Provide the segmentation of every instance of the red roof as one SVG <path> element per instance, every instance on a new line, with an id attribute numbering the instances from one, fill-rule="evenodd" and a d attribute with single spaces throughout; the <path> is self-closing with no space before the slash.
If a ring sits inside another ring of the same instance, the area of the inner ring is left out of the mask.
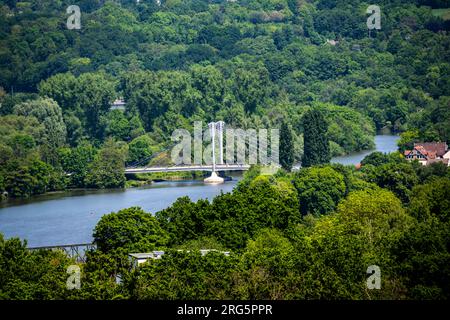
<path id="1" fill-rule="evenodd" d="M 434 157 L 439 156 L 437 157 L 441 157 L 447 152 L 448 148 L 447 144 L 444 142 L 430 142 L 428 143 L 416 143 L 414 144 L 414 148 L 418 150 L 423 154 L 426 155 L 430 154 L 430 156 Z M 423 150 L 427 153 L 424 153 L 420 150 Z"/>

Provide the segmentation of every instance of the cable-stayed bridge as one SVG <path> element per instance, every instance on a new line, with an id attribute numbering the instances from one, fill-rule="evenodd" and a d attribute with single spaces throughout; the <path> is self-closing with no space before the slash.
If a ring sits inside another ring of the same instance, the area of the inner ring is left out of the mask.
<path id="1" fill-rule="evenodd" d="M 215 171 L 212 165 L 191 165 L 169 166 L 142 167 L 137 167 L 129 168 L 125 169 L 125 174 L 149 173 L 166 172 L 172 172 L 195 171 L 217 172 L 222 171 L 245 171 L 250 169 L 250 165 L 240 164 L 215 164 Z"/>

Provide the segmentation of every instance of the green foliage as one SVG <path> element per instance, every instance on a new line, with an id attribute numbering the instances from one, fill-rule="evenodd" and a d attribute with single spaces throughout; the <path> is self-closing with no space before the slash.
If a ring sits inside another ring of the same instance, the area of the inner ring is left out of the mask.
<path id="1" fill-rule="evenodd" d="M 396 259 L 397 272 L 408 288 L 410 297 L 417 300 L 427 300 L 448 299 L 450 292 L 450 269 L 449 271 L 450 254 L 449 249 L 450 239 L 448 231 L 450 226 L 448 221 L 444 223 L 433 217 L 416 224 L 413 228 L 409 229 L 396 243 L 392 250 L 393 254 Z"/>
<path id="2" fill-rule="evenodd" d="M 94 160 L 96 153 L 96 149 L 86 141 L 75 148 L 62 148 L 58 150 L 58 154 L 59 158 L 62 168 L 69 175 L 69 185 L 76 187 L 85 187 L 85 180 L 88 173 L 88 165 Z"/>
<path id="3" fill-rule="evenodd" d="M 83 32 L 64 30 L 66 1 L 26 1 L 2 1 L 0 12 L 0 189 L 17 198 L 64 188 L 66 180 L 71 187 L 113 188 L 125 186 L 124 165 L 158 153 L 175 129 L 191 129 L 193 121 L 225 121 L 228 125 L 245 129 L 282 127 L 280 158 L 285 169 L 290 170 L 294 158 L 301 157 L 303 169 L 297 174 L 282 172 L 266 177 L 260 167 L 253 167 L 232 193 L 220 195 L 210 203 L 182 198 L 154 217 L 134 207 L 102 217 L 94 233 L 100 250 L 89 253 L 87 263 L 82 266 L 82 289 L 74 293 L 65 290 L 66 268 L 71 262 L 62 253 L 49 251 L 29 252 L 20 241 L 0 239 L 0 299 L 449 299 L 449 169 L 440 164 L 423 167 L 403 161 L 398 153 L 387 155 L 375 153 L 363 159 L 361 171 L 338 166 L 313 167 L 328 163 L 330 156 L 373 148 L 374 129 L 401 132 L 400 153 L 418 141 L 450 141 L 450 63 L 446 1 L 383 2 L 382 28 L 366 36 L 367 2 L 326 0 L 316 1 L 277 0 L 265 1 L 165 1 L 161 7 L 151 1 L 127 2 L 79 1 L 83 14 Z M 130 272 L 127 254 L 131 251 L 147 251 L 168 246 L 167 254 Z M 366 289 L 367 266 L 375 264 L 382 268 L 382 290 Z M 110 103 L 122 95 L 127 103 L 126 111 L 110 111 Z M 202 257 L 196 250 L 207 247 L 234 252 L 229 257 L 215 251 Z M 119 273 L 123 280 L 122 286 L 114 282 Z M 172 251 L 181 247 L 185 252 Z"/>
<path id="4" fill-rule="evenodd" d="M 325 167 L 321 168 L 317 167 L 302 169 L 296 174 L 293 182 L 297 190 L 300 203 L 300 211 L 302 215 L 311 214 L 316 216 L 329 213 L 335 209 L 337 204 L 343 197 L 346 191 L 346 186 L 344 180 L 344 176 L 329 167 Z"/>
<path id="5" fill-rule="evenodd" d="M 65 142 L 67 133 L 65 124 L 63 120 L 62 111 L 55 101 L 48 99 L 39 99 L 26 102 L 16 105 L 13 109 L 14 114 L 22 116 L 34 117 L 45 126 L 45 140 L 42 142 L 52 151 L 56 148 L 62 146 Z"/>
<path id="6" fill-rule="evenodd" d="M 62 110 L 57 104 L 56 102 L 50 99 L 40 99 L 36 100 L 31 100 L 14 106 L 13 112 L 18 115 L 30 117 L 34 117 L 44 126 L 45 130 L 44 136 L 42 137 L 42 141 L 39 141 L 41 158 L 48 163 L 53 165 L 57 164 L 56 149 L 65 143 L 67 134 L 66 126 L 63 120 Z"/>
<path id="7" fill-rule="evenodd" d="M 93 161 L 88 165 L 88 172 L 85 179 L 85 185 L 89 187 L 102 188 L 123 188 L 125 185 L 125 169 L 124 165 L 127 152 L 126 146 L 121 145 L 113 140 L 109 139 L 104 144 L 95 156 Z"/>
<path id="8" fill-rule="evenodd" d="M 81 119 L 87 134 L 94 138 L 102 138 L 104 127 L 101 122 L 102 116 L 106 115 L 110 108 L 110 106 L 116 95 L 114 85 L 103 73 L 85 73 L 76 78 L 72 74 L 68 73 L 52 77 L 40 83 L 39 88 L 40 94 L 51 98 L 58 102 L 58 103 L 64 111 L 73 111 L 78 118 Z"/>
<path id="9" fill-rule="evenodd" d="M 194 204 L 188 197 L 181 197 L 175 201 L 175 203 L 170 207 L 157 213 L 156 212 L 156 217 L 163 229 L 167 231 L 169 235 L 171 244 L 180 244 L 186 241 L 192 240 L 204 234 L 205 224 L 207 223 L 207 219 L 210 213 L 210 206 L 208 201 L 201 200 Z"/>
<path id="10" fill-rule="evenodd" d="M 131 141 L 129 145 L 127 162 L 132 163 L 140 162 L 141 161 L 145 159 L 150 157 L 152 153 L 151 147 L 154 145 L 154 141 L 148 136 L 147 135 L 143 135 L 143 136 L 138 137 Z"/>
<path id="11" fill-rule="evenodd" d="M 200 300 L 207 299 L 224 299 L 233 295 L 232 291 L 236 270 L 237 257 L 233 256 L 226 256 L 219 252 L 211 252 L 202 257 L 199 252 L 168 252 L 160 260 L 147 262 L 134 276 L 132 282 L 131 297 L 135 299 L 158 300 L 167 300 L 190 299 Z"/>
<path id="12" fill-rule="evenodd" d="M 410 200 L 411 190 L 419 181 L 416 173 L 410 164 L 390 162 L 390 163 L 385 164 L 378 167 L 371 165 L 364 166 L 361 171 L 363 174 L 366 181 L 375 183 L 382 188 L 386 188 L 394 192 L 403 202 L 407 202 Z"/>
<path id="13" fill-rule="evenodd" d="M 413 188 L 411 202 L 406 205 L 389 190 L 360 182 L 360 173 L 348 167 L 334 165 L 303 169 L 295 175 L 281 172 L 274 176 L 261 176 L 257 167 L 235 191 L 215 198 L 211 204 L 204 199 L 194 203 L 187 198 L 180 198 L 170 207 L 153 216 L 139 208 L 130 208 L 103 216 L 95 228 L 94 236 L 98 249 L 87 254 L 87 262 L 82 267 L 82 288 L 69 293 L 64 286 L 67 276 L 64 272 L 69 260 L 55 252 L 30 252 L 17 240 L 0 241 L 0 297 L 7 299 L 200 299 L 447 299 L 449 295 L 449 270 L 448 201 L 449 179 L 438 170 L 427 177 L 428 183 Z M 299 210 L 306 192 L 298 186 L 314 188 L 314 193 L 333 201 L 317 202 L 325 208 L 332 207 L 327 215 L 314 216 L 310 214 L 300 217 Z M 165 253 L 161 259 L 151 259 L 131 269 L 128 253 L 164 249 Z M 370 264 L 381 267 L 381 290 L 366 290 L 367 268 Z M 200 254 L 201 249 L 216 249 L 205 255 Z M 400 165 L 394 161 L 378 166 Z M 410 167 L 415 172 L 411 163 L 399 163 Z M 114 280 L 120 275 L 121 285 Z M 232 252 L 226 256 L 222 251 Z M 378 156 L 369 159 L 379 160 Z"/>
<path id="14" fill-rule="evenodd" d="M 4 240 L 3 236 L 0 233 L 0 299 L 21 300 L 49 300 L 62 299 L 70 295 L 66 287 L 67 275 L 66 271 L 68 266 L 74 264 L 62 252 L 54 251 L 39 251 L 31 252 L 27 250 L 26 245 L 17 239 Z"/>
<path id="15" fill-rule="evenodd" d="M 157 220 L 150 214 L 137 207 L 133 207 L 103 216 L 97 225 L 94 231 L 94 240 L 99 250 L 106 253 L 113 252 L 118 249 L 124 249 L 130 252 L 147 252 L 163 246 L 167 243 L 167 236 L 165 232 L 160 226 Z"/>
<path id="16" fill-rule="evenodd" d="M 376 167 L 386 164 L 391 163 L 402 163 L 403 161 L 402 157 L 397 153 L 385 154 L 384 154 L 380 152 L 373 152 L 367 156 L 361 161 L 361 165 L 363 166 L 368 165 L 372 165 Z"/>
<path id="17" fill-rule="evenodd" d="M 283 122 L 280 131 L 280 163 L 283 168 L 288 171 L 291 171 L 294 161 L 294 154 L 293 135 L 291 129 L 287 123 Z"/>
<path id="18" fill-rule="evenodd" d="M 285 228 L 290 224 L 300 219 L 297 195 L 292 185 L 281 180 L 277 181 L 273 177 L 259 176 L 251 181 L 249 185 L 231 194 L 224 194 L 214 199 L 212 205 L 207 201 L 200 201 L 193 203 L 186 197 L 178 199 L 172 206 L 155 214 L 162 227 L 169 232 L 172 244 L 178 244 L 204 236 L 214 237 L 224 246 L 228 248 L 241 248 L 245 246 L 247 240 L 260 229 L 270 227 Z"/>
<path id="19" fill-rule="evenodd" d="M 327 163 L 330 161 L 331 157 L 329 147 L 329 141 L 327 135 L 328 125 L 320 111 L 313 109 L 314 110 L 307 111 L 303 117 L 304 139 L 304 152 L 302 160 L 302 166 L 305 167 Z"/>
<path id="20" fill-rule="evenodd" d="M 411 199 L 410 210 L 411 214 L 421 221 L 426 219 L 432 216 L 444 222 L 450 221 L 450 182 L 448 178 L 437 178 L 426 184 L 414 187 Z"/>

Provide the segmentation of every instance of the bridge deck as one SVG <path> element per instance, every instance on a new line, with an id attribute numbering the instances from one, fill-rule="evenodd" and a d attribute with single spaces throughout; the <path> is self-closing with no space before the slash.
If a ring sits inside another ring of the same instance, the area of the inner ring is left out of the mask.
<path id="1" fill-rule="evenodd" d="M 190 166 L 183 166 L 161 167 L 154 167 L 132 168 L 127 168 L 125 171 L 126 174 L 144 173 L 163 172 L 171 172 L 194 171 L 207 171 L 212 172 L 212 165 L 192 165 Z M 223 164 L 225 165 L 216 165 L 216 171 L 245 171 L 250 169 L 250 165 L 241 165 L 237 164 L 229 165 Z"/>
<path id="2" fill-rule="evenodd" d="M 64 252 L 65 252 L 68 257 L 73 258 L 78 262 L 86 262 L 86 251 L 93 250 L 97 249 L 96 248 L 96 244 L 91 243 L 89 244 L 76 244 L 64 245 L 54 246 L 36 247 L 32 247 L 26 248 L 31 251 L 44 250 L 60 250 Z"/>

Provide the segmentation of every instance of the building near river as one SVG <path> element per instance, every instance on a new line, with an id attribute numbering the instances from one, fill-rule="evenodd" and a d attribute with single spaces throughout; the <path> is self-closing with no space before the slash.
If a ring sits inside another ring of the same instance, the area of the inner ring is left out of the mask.
<path id="1" fill-rule="evenodd" d="M 111 105 L 110 107 L 110 111 L 115 110 L 119 110 L 124 111 L 126 107 L 126 105 L 125 101 L 121 98 L 120 99 L 116 99 Z"/>
<path id="2" fill-rule="evenodd" d="M 165 253 L 164 251 L 151 251 L 153 252 L 143 253 L 133 253 L 129 254 L 129 258 L 131 262 L 132 267 L 135 268 L 139 266 L 141 264 L 146 262 L 150 259 L 157 260 L 157 259 L 161 259 L 162 257 Z M 202 257 L 203 256 L 204 256 L 210 252 L 219 252 L 225 255 L 225 256 L 229 256 L 230 252 L 219 251 L 214 249 L 203 249 L 199 251 Z M 176 250 L 180 252 L 185 252 L 189 253 L 191 251 L 189 250 Z"/>
<path id="3" fill-rule="evenodd" d="M 450 152 L 448 146 L 445 142 L 429 142 L 425 143 L 415 143 L 413 150 L 406 150 L 404 153 L 405 157 L 408 161 L 412 161 L 417 160 L 423 165 L 429 165 L 433 163 L 441 162 L 449 166 L 450 164 Z"/>

